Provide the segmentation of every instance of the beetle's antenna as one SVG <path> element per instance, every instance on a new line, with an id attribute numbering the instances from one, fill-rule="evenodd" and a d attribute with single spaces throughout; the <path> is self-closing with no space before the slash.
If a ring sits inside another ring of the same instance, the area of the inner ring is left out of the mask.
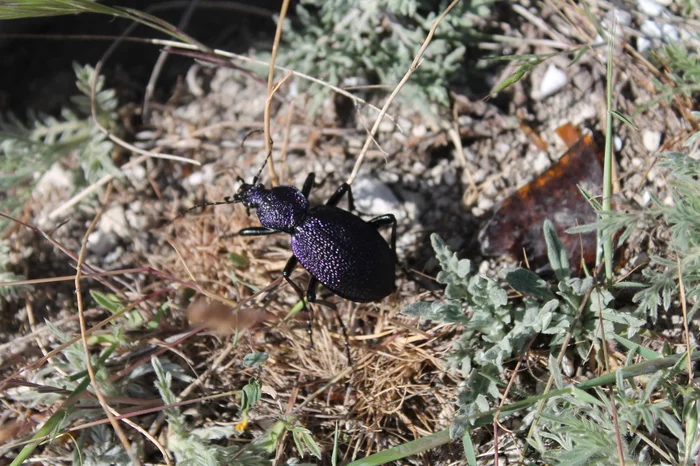
<path id="1" fill-rule="evenodd" d="M 182 217 L 187 213 L 194 210 L 208 206 L 223 205 L 228 204 L 239 203 L 243 201 L 233 198 L 229 197 L 225 197 L 223 201 L 214 202 L 210 202 L 199 204 L 185 210 L 178 215 L 178 217 Z"/>
<path id="2" fill-rule="evenodd" d="M 256 185 L 264 168 L 271 157 L 273 151 L 269 151 L 265 160 L 260 169 L 253 179 L 253 185 Z"/>
<path id="3" fill-rule="evenodd" d="M 267 155 L 266 159 L 258 172 L 253 179 L 252 185 L 256 185 L 259 179 L 261 174 L 272 154 L 272 150 L 270 150 Z M 247 133 L 243 138 L 241 142 L 241 146 L 242 148 L 246 139 L 250 136 L 257 133 L 263 133 L 263 130 L 256 129 L 258 130 L 253 130 Z"/>

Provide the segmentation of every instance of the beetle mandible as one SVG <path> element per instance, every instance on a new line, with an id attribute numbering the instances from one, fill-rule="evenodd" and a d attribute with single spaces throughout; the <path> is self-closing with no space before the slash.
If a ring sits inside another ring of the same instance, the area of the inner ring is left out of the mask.
<path id="1" fill-rule="evenodd" d="M 392 214 L 385 214 L 366 221 L 353 213 L 354 201 L 350 185 L 344 182 L 324 205 L 311 207 L 308 198 L 315 180 L 314 172 L 308 175 L 301 191 L 293 186 L 278 186 L 268 189 L 258 182 L 260 171 L 249 185 L 239 177 L 241 185 L 234 196 L 223 201 L 198 205 L 189 210 L 209 205 L 241 203 L 249 210 L 255 209 L 261 226 L 242 229 L 235 235 L 246 236 L 259 236 L 283 233 L 291 235 L 292 254 L 283 271 L 283 277 L 297 293 L 305 308 L 304 291 L 298 284 L 291 280 L 291 274 L 299 262 L 311 275 L 306 294 L 309 302 L 315 302 L 318 284 L 323 284 L 328 290 L 345 299 L 356 302 L 378 301 L 395 291 L 396 243 L 396 217 Z M 391 247 L 378 232 L 378 228 L 391 225 Z M 339 209 L 338 204 L 347 193 L 349 210 Z"/>

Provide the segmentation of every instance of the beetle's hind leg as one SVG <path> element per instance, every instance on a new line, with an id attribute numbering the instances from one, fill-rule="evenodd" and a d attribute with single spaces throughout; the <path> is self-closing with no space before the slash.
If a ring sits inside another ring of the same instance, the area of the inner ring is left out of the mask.
<path id="1" fill-rule="evenodd" d="M 397 220 L 393 214 L 387 214 L 380 216 L 376 217 L 368 221 L 368 223 L 378 229 L 383 226 L 390 225 L 392 226 L 391 231 L 391 248 L 395 256 L 397 256 L 396 249 L 396 236 Z"/>
<path id="2" fill-rule="evenodd" d="M 345 347 L 345 351 L 349 366 L 352 365 L 352 359 L 350 351 L 350 346 L 348 332 L 346 327 L 343 322 L 338 309 L 334 306 L 328 306 L 332 307 L 339 325 L 342 331 L 344 337 Z M 316 278 L 312 276 L 309 282 L 307 296 L 309 303 L 316 302 L 316 295 L 319 281 Z"/>
<path id="3" fill-rule="evenodd" d="M 311 308 L 306 303 L 304 291 L 301 287 L 290 278 L 292 273 L 298 262 L 298 260 L 293 254 L 288 261 L 283 271 L 283 276 L 284 278 L 296 292 L 302 303 L 303 308 L 302 309 L 306 316 L 307 330 L 309 337 L 310 347 L 313 348 L 312 322 L 311 323 L 312 315 Z M 314 289 L 313 298 L 315 301 L 315 291 Z M 314 279 L 312 276 L 312 282 Z M 310 297 L 308 301 L 311 301 Z"/>

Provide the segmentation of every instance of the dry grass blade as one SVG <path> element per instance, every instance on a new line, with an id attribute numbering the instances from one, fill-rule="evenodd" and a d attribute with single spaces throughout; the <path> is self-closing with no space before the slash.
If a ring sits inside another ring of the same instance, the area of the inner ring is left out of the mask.
<path id="1" fill-rule="evenodd" d="M 346 183 L 352 185 L 358 174 L 363 161 L 381 123 L 388 110 L 388 108 L 403 87 L 420 64 L 423 55 L 431 41 L 440 23 L 455 6 L 460 3 L 460 0 L 453 0 L 449 5 L 434 22 L 427 36 L 408 70 L 394 90 L 387 99 L 375 121 L 373 126 L 365 141 L 354 167 Z"/>
<path id="2" fill-rule="evenodd" d="M 133 464 L 137 466 L 141 464 L 140 460 L 132 449 L 128 438 L 118 422 L 114 418 L 112 411 L 104 397 L 98 385 L 95 372 L 91 362 L 91 356 L 87 336 L 87 327 L 84 314 L 83 302 L 81 288 L 81 279 L 82 267 L 87 249 L 88 236 L 94 229 L 111 194 L 112 187 L 111 183 L 108 188 L 101 208 L 93 219 L 84 236 L 79 254 L 76 274 L 75 279 L 75 286 L 79 319 L 81 336 L 85 358 L 86 367 L 96 396 L 129 457 Z"/>
<path id="3" fill-rule="evenodd" d="M 272 140 L 270 124 L 271 117 L 270 112 L 270 107 L 272 99 L 273 91 L 275 67 L 275 63 L 277 56 L 282 35 L 283 27 L 289 5 L 289 0 L 283 0 L 280 10 L 279 18 L 277 20 L 277 25 L 271 53 L 267 85 L 267 99 L 264 111 L 264 134 L 265 150 L 268 155 L 272 150 Z M 271 156 L 268 162 L 268 168 L 273 186 L 279 184 L 279 179 L 275 170 L 273 158 Z"/>

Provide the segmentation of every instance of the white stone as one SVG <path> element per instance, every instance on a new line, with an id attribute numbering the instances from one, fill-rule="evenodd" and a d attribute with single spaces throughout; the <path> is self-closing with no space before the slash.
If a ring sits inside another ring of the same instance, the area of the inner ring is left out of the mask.
<path id="1" fill-rule="evenodd" d="M 533 162 L 533 171 L 538 174 L 542 173 L 551 165 L 551 161 L 545 152 L 540 151 L 537 156 Z"/>
<path id="2" fill-rule="evenodd" d="M 643 53 L 647 51 L 651 46 L 652 44 L 650 40 L 644 37 L 638 37 L 636 38 L 637 44 L 637 50 L 639 53 Z"/>
<path id="3" fill-rule="evenodd" d="M 552 95 L 559 91 L 566 85 L 568 81 L 566 73 L 555 66 L 554 64 L 550 64 L 545 73 L 539 88 L 539 97 L 542 99 Z"/>
<path id="4" fill-rule="evenodd" d="M 632 16 L 628 11 L 616 8 L 615 11 L 615 18 L 618 24 L 624 26 L 630 26 L 632 21 Z"/>
<path id="5" fill-rule="evenodd" d="M 213 184 L 214 178 L 214 164 L 208 164 L 203 166 L 200 170 L 194 172 L 183 181 L 183 186 L 190 190 L 201 185 L 209 185 Z"/>
<path id="6" fill-rule="evenodd" d="M 57 162 L 52 165 L 49 170 L 45 172 L 34 188 L 34 193 L 39 195 L 39 197 L 47 197 L 51 195 L 51 193 L 59 190 L 64 191 L 70 191 L 74 185 L 74 175 L 68 170 L 63 168 L 60 163 Z"/>
<path id="7" fill-rule="evenodd" d="M 614 147 L 615 151 L 619 151 L 621 150 L 623 146 L 623 142 L 621 138 L 619 136 L 615 136 L 613 140 L 614 144 Z"/>
<path id="8" fill-rule="evenodd" d="M 488 211 L 492 208 L 494 204 L 493 200 L 489 198 L 481 195 L 478 201 L 478 208 L 484 211 Z"/>
<path id="9" fill-rule="evenodd" d="M 380 215 L 392 213 L 399 219 L 405 216 L 400 202 L 389 187 L 378 179 L 369 177 L 363 177 L 357 179 L 352 186 L 356 207 L 360 212 L 372 215 Z"/>
<path id="10" fill-rule="evenodd" d="M 88 237 L 88 249 L 92 252 L 99 255 L 104 255 L 113 249 L 116 244 L 116 240 L 113 235 L 105 233 L 101 231 L 93 231 Z"/>
<path id="11" fill-rule="evenodd" d="M 680 35 L 678 29 L 674 26 L 670 24 L 663 24 L 661 29 L 664 40 L 671 42 L 675 42 L 680 39 Z"/>
<path id="12" fill-rule="evenodd" d="M 656 39 L 660 39 L 662 36 L 662 31 L 658 24 L 651 19 L 647 19 L 640 27 L 640 31 L 649 38 Z"/>
<path id="13" fill-rule="evenodd" d="M 648 16 L 655 17 L 660 15 L 664 10 L 664 6 L 660 4 L 653 0 L 637 0 L 637 4 L 640 12 Z"/>
<path id="14" fill-rule="evenodd" d="M 110 207 L 104 212 L 98 223 L 97 230 L 106 234 L 114 234 L 119 237 L 124 238 L 128 238 L 130 235 L 130 231 L 127 222 L 125 211 L 122 205 L 117 204 Z"/>
<path id="15" fill-rule="evenodd" d="M 645 130 L 642 135 L 643 144 L 646 150 L 650 152 L 655 152 L 659 149 L 661 141 L 662 135 L 659 131 Z"/>

